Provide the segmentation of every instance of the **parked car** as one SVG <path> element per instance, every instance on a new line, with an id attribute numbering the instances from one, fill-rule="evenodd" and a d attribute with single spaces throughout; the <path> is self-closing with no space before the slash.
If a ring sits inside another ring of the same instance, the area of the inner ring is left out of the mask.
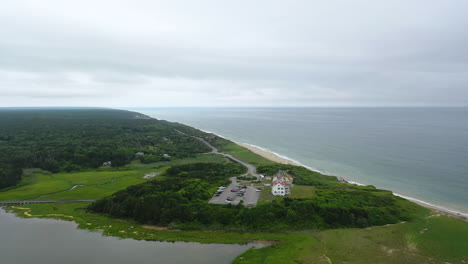
<path id="1" fill-rule="evenodd" d="M 231 189 L 231 192 L 237 192 L 237 190 L 235 189 Z"/>
<path id="2" fill-rule="evenodd" d="M 237 196 L 242 197 L 244 196 L 244 193 L 238 193 Z"/>
<path id="3" fill-rule="evenodd" d="M 232 197 L 229 197 L 225 200 L 230 201 L 234 200 L 233 199 Z"/>
<path id="4" fill-rule="evenodd" d="M 221 194 L 217 193 L 213 196 L 219 197 L 220 195 Z"/>
<path id="5" fill-rule="evenodd" d="M 258 189 L 257 187 L 256 192 L 261 192 L 263 190 L 259 188 Z"/>

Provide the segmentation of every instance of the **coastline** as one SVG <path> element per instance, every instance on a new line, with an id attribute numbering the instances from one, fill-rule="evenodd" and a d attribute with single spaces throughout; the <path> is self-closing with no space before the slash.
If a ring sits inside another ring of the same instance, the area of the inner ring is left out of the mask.
<path id="1" fill-rule="evenodd" d="M 234 142 L 237 144 L 243 147 L 248 149 L 256 154 L 257 154 L 271 161 L 272 161 L 283 164 L 299 166 L 304 166 L 299 163 L 291 160 L 276 153 L 267 150 L 257 146 L 245 143 L 240 143 Z"/>
<path id="2" fill-rule="evenodd" d="M 299 166 L 305 167 L 311 170 L 327 175 L 327 174 L 312 168 L 304 165 L 299 162 L 289 159 L 289 158 L 261 147 L 250 144 L 244 143 L 233 142 L 243 147 L 248 149 L 256 154 L 261 156 L 271 161 L 283 164 Z M 435 212 L 439 214 L 454 217 L 468 222 L 468 214 L 461 213 L 426 202 L 421 200 L 406 196 L 393 192 L 394 195 L 403 198 Z M 337 178 L 346 183 L 353 184 L 362 186 L 366 185 L 357 182 L 351 181 L 341 177 Z"/>

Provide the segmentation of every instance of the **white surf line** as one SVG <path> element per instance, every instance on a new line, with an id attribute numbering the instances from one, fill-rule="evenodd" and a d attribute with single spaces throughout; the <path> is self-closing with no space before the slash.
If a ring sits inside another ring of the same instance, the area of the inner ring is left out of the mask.
<path id="1" fill-rule="evenodd" d="M 268 152 L 277 156 L 298 164 L 299 165 L 313 171 L 329 176 L 334 176 L 338 178 L 343 180 L 348 183 L 360 186 L 366 186 L 368 185 L 353 181 L 352 181 L 340 176 L 333 175 L 329 173 L 322 171 L 306 165 L 296 160 L 290 158 L 286 156 L 275 152 L 263 147 L 248 143 L 240 143 L 223 136 L 210 131 L 197 128 L 203 132 L 213 134 L 224 139 L 231 141 L 237 144 L 245 144 L 250 146 L 255 147 L 263 151 Z M 398 196 L 421 205 L 426 205 L 429 209 L 444 212 L 444 211 L 452 214 L 462 216 L 468 219 L 468 214 L 466 213 L 455 211 L 456 210 L 446 208 L 442 206 L 432 204 L 428 202 L 407 196 L 396 193 L 392 191 L 395 196 Z"/>

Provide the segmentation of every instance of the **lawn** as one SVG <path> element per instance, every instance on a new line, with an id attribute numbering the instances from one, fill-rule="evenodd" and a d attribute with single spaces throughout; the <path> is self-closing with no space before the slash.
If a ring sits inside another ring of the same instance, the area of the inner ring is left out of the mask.
<path id="1" fill-rule="evenodd" d="M 294 187 L 290 187 L 291 193 L 289 196 L 285 196 L 285 197 L 294 198 L 307 198 L 311 197 L 315 195 L 315 188 L 311 186 L 292 186 Z M 258 202 L 259 204 L 271 202 L 274 200 L 280 200 L 284 197 L 280 196 L 274 196 L 271 192 L 271 187 L 265 187 L 260 196 Z"/>
<path id="2" fill-rule="evenodd" d="M 292 186 L 294 187 L 290 187 L 291 194 L 287 197 L 294 198 L 309 198 L 315 195 L 315 191 L 316 189 L 312 186 Z"/>

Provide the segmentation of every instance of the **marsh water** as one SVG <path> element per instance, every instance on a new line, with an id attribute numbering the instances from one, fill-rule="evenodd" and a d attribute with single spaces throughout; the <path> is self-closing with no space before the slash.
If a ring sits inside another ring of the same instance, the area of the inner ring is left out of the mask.
<path id="1" fill-rule="evenodd" d="M 90 264 L 99 263 L 126 264 L 130 263 L 147 264 L 192 263 L 190 264 L 229 263 L 237 256 L 253 245 L 201 244 L 200 243 L 139 241 L 131 239 L 120 239 L 113 237 L 104 237 L 100 233 L 77 229 L 74 222 L 46 219 L 22 219 L 0 208 L 0 263 L 5 264 Z"/>

